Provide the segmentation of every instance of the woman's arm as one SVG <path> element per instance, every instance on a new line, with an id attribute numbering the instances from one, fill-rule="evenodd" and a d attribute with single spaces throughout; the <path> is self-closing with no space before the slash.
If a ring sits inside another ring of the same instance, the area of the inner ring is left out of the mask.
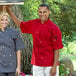
<path id="1" fill-rule="evenodd" d="M 17 52 L 17 67 L 16 72 L 16 76 L 20 76 L 21 68 L 21 51 L 19 49 Z"/>

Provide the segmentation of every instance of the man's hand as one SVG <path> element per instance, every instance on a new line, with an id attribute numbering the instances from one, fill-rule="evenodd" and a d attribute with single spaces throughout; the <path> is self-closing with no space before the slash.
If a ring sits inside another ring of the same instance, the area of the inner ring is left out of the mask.
<path id="1" fill-rule="evenodd" d="M 15 16 L 11 9 L 12 9 L 13 5 L 6 5 L 6 9 L 8 13 L 14 22 L 14 23 L 20 27 L 20 25 L 21 21 Z"/>
<path id="2" fill-rule="evenodd" d="M 5 6 L 8 13 L 10 12 L 12 7 L 14 6 L 12 5 L 7 5 Z"/>
<path id="3" fill-rule="evenodd" d="M 55 76 L 56 74 L 56 69 L 57 68 L 53 67 L 52 68 L 50 71 L 50 76 Z"/>
<path id="4" fill-rule="evenodd" d="M 0 12 L 4 11 L 3 10 L 2 8 L 4 7 L 1 5 L 0 6 Z"/>
<path id="5" fill-rule="evenodd" d="M 17 67 L 16 72 L 16 76 L 20 76 L 20 72 L 21 72 L 19 67 L 18 69 Z"/>

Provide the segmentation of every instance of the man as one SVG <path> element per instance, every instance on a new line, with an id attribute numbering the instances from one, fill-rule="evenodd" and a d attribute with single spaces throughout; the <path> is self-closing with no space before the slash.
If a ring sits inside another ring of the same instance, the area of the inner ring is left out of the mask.
<path id="1" fill-rule="evenodd" d="M 33 76 L 59 76 L 59 65 L 58 61 L 59 55 L 59 49 L 63 48 L 61 34 L 60 30 L 49 18 L 50 11 L 48 5 L 46 4 L 41 4 L 38 9 L 39 19 L 36 19 L 25 22 L 22 22 L 17 19 L 11 11 L 10 8 L 8 11 L 10 15 L 14 21 L 18 26 L 20 26 L 22 33 L 27 33 L 32 34 L 33 38 L 33 50 L 31 64 L 33 64 Z"/>

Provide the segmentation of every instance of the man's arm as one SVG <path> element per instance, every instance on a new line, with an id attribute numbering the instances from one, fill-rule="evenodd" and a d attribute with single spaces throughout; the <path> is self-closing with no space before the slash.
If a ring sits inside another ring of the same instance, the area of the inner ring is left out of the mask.
<path id="1" fill-rule="evenodd" d="M 19 49 L 17 52 L 17 67 L 16 72 L 16 76 L 20 76 L 20 75 L 21 69 L 20 71 L 21 67 L 21 51 Z"/>
<path id="2" fill-rule="evenodd" d="M 15 23 L 16 25 L 20 26 L 21 21 L 13 14 L 11 10 L 11 6 L 6 6 L 7 11 Z"/>
<path id="3" fill-rule="evenodd" d="M 55 50 L 54 53 L 54 63 L 53 67 L 55 67 L 56 69 L 58 61 L 59 57 L 59 50 Z"/>
<path id="4" fill-rule="evenodd" d="M 57 66 L 59 55 L 59 50 L 54 50 L 54 62 L 53 66 L 51 70 L 51 76 L 55 76 L 56 72 Z"/>

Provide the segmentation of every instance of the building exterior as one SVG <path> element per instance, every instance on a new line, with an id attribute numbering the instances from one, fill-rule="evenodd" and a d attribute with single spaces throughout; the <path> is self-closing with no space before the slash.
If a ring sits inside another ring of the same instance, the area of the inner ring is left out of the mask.
<path id="1" fill-rule="evenodd" d="M 24 4 L 24 0 L 0 0 L 0 5 L 23 5 Z"/>
<path id="2" fill-rule="evenodd" d="M 23 2 L 25 0 L 0 0 L 0 2 Z"/>

